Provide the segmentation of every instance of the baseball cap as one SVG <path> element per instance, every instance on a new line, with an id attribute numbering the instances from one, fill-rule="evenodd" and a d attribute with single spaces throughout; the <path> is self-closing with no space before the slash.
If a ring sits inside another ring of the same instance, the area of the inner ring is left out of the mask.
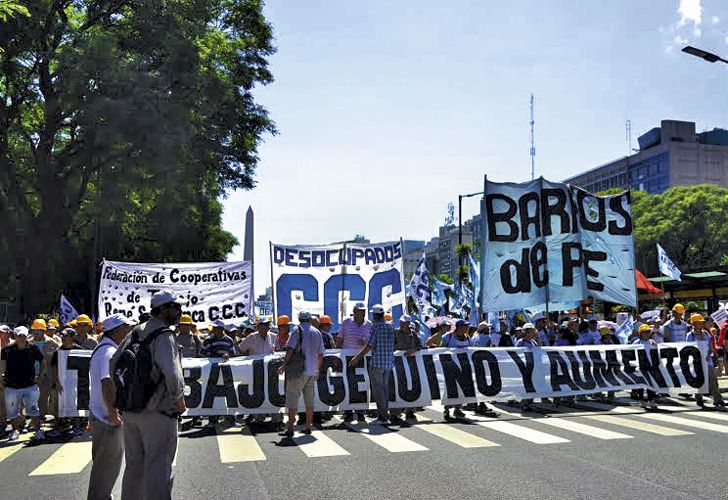
<path id="1" fill-rule="evenodd" d="M 225 331 L 230 332 L 231 332 L 237 329 L 238 328 L 234 323 L 230 323 L 224 326 Z"/>
<path id="2" fill-rule="evenodd" d="M 270 318 L 263 316 L 261 317 L 259 317 L 256 322 L 257 325 L 268 324 L 271 322 Z"/>
<path id="3" fill-rule="evenodd" d="M 7 325 L 3 325 L 5 324 L 1 325 L 0 326 L 0 332 L 6 333 L 10 333 L 12 332 L 11 328 Z"/>
<path id="4" fill-rule="evenodd" d="M 364 303 L 362 302 L 358 302 L 354 305 L 353 309 L 356 310 L 366 310 L 366 307 Z"/>
<path id="5" fill-rule="evenodd" d="M 179 322 L 180 325 L 184 324 L 189 325 L 193 324 L 193 322 L 191 316 L 186 314 L 182 314 L 184 315 L 181 315 Z"/>
<path id="6" fill-rule="evenodd" d="M 85 324 L 93 326 L 93 323 L 88 315 L 84 314 L 80 314 L 74 321 L 75 321 L 75 325 L 78 325 Z"/>
<path id="7" fill-rule="evenodd" d="M 330 316 L 326 315 L 322 315 L 319 319 L 320 324 L 325 324 L 332 325 L 333 323 L 332 319 Z"/>
<path id="8" fill-rule="evenodd" d="M 14 329 L 13 332 L 15 336 L 22 335 L 27 336 L 29 332 L 28 333 L 28 328 L 24 326 L 19 326 Z"/>
<path id="9" fill-rule="evenodd" d="M 63 337 L 67 337 L 71 336 L 71 337 L 75 335 L 75 331 L 71 328 L 65 328 L 60 332 L 60 336 Z"/>
<path id="10" fill-rule="evenodd" d="M 281 326 L 290 324 L 290 320 L 289 316 L 285 315 L 282 315 L 277 318 L 277 326 Z"/>
<path id="11" fill-rule="evenodd" d="M 380 304 L 376 304 L 372 307 L 371 312 L 373 314 L 384 314 L 385 312 L 383 306 Z"/>
<path id="12" fill-rule="evenodd" d="M 412 320 L 412 318 L 408 315 L 403 315 L 399 318 L 399 322 L 411 322 Z"/>
<path id="13" fill-rule="evenodd" d="M 533 323 L 526 323 L 522 325 L 522 330 L 531 329 L 535 329 L 535 327 Z"/>
<path id="14" fill-rule="evenodd" d="M 110 316 L 103 320 L 102 324 L 102 328 L 104 332 L 108 332 L 113 330 L 123 325 L 134 325 L 137 323 L 132 319 L 127 317 L 121 313 L 117 313 Z"/>
<path id="15" fill-rule="evenodd" d="M 152 295 L 151 302 L 151 308 L 154 309 L 170 303 L 176 303 L 181 305 L 185 305 L 186 301 L 176 298 L 170 291 L 160 290 Z"/>
<path id="16" fill-rule="evenodd" d="M 303 321 L 312 319 L 311 318 L 311 313 L 308 311 L 307 311 L 303 310 L 305 311 L 300 311 L 298 315 L 299 320 Z"/>
<path id="17" fill-rule="evenodd" d="M 484 321 L 478 324 L 477 331 L 482 331 L 486 330 L 490 326 L 488 322 Z"/>
<path id="18" fill-rule="evenodd" d="M 47 330 L 47 326 L 45 321 L 46 320 L 38 318 L 40 319 L 35 319 L 32 324 L 31 327 L 32 330 L 40 330 L 44 331 Z"/>
<path id="19" fill-rule="evenodd" d="M 469 325 L 468 321 L 467 321 L 463 319 L 458 319 L 455 324 L 455 327 L 458 328 L 462 326 L 467 326 Z"/>
<path id="20" fill-rule="evenodd" d="M 222 320 L 218 319 L 218 320 L 213 321 L 211 326 L 214 328 L 225 328 L 225 324 Z"/>

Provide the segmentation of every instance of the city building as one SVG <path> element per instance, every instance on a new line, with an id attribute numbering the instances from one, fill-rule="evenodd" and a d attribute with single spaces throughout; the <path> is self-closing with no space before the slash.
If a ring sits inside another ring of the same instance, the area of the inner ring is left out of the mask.
<path id="1" fill-rule="evenodd" d="M 711 131 L 696 133 L 695 123 L 675 120 L 663 120 L 660 127 L 653 128 L 638 138 L 639 152 L 610 162 L 569 178 L 563 181 L 591 192 L 599 192 L 611 188 L 636 189 L 652 194 L 661 193 L 674 185 L 715 184 L 728 188 L 728 130 L 717 128 Z"/>

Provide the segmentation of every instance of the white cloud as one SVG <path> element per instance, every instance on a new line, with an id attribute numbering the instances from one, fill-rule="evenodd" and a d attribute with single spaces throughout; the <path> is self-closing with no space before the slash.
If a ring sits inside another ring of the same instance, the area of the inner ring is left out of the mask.
<path id="1" fill-rule="evenodd" d="M 695 28 L 698 29 L 702 21 L 702 11 L 701 0 L 680 0 L 678 8 L 678 14 L 681 16 L 678 24 L 681 28 L 691 22 L 693 23 Z"/>
<path id="2" fill-rule="evenodd" d="M 711 18 L 711 21 L 714 26 L 720 22 L 720 18 L 717 16 L 713 15 Z"/>
<path id="3" fill-rule="evenodd" d="M 684 45 L 688 44 L 688 39 L 678 34 L 676 34 L 673 40 L 674 45 Z"/>

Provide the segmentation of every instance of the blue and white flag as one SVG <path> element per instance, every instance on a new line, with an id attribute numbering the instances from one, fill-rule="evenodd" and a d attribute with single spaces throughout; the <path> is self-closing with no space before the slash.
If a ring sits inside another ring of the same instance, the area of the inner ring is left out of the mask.
<path id="1" fill-rule="evenodd" d="M 442 282 L 436 278 L 432 278 L 432 286 L 431 301 L 432 305 L 437 308 L 441 308 L 445 305 L 447 298 L 445 294 L 445 290 L 451 289 L 450 285 Z"/>
<path id="2" fill-rule="evenodd" d="M 415 270 L 410 286 L 410 292 L 417 308 L 421 313 L 432 309 L 431 299 L 430 282 L 429 274 L 426 265 L 426 254 L 423 252 Z"/>
<path id="3" fill-rule="evenodd" d="M 627 318 L 615 331 L 614 335 L 618 338 L 620 343 L 624 345 L 628 343 L 628 339 L 629 335 L 633 332 L 635 323 L 631 313 Z"/>
<path id="4" fill-rule="evenodd" d="M 62 294 L 60 298 L 60 303 L 59 307 L 60 313 L 60 322 L 62 326 L 66 325 L 71 321 L 77 318 L 80 315 L 77 311 L 67 298 Z"/>
<path id="5" fill-rule="evenodd" d="M 677 281 L 681 281 L 681 272 L 668 256 L 664 249 L 657 243 L 658 266 L 661 273 L 662 274 L 671 278 Z"/>

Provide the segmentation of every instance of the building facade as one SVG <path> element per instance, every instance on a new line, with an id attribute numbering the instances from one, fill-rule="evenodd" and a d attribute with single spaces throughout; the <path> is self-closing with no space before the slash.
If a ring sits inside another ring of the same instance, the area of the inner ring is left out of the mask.
<path id="1" fill-rule="evenodd" d="M 598 192 L 613 188 L 632 189 L 645 191 L 651 194 L 661 193 L 675 185 L 715 184 L 728 188 L 728 130 L 718 129 L 696 134 L 695 123 L 671 120 L 663 120 L 660 127 L 654 128 L 638 138 L 640 148 L 638 153 L 613 161 L 567 179 L 567 183 L 581 187 L 591 192 Z"/>

